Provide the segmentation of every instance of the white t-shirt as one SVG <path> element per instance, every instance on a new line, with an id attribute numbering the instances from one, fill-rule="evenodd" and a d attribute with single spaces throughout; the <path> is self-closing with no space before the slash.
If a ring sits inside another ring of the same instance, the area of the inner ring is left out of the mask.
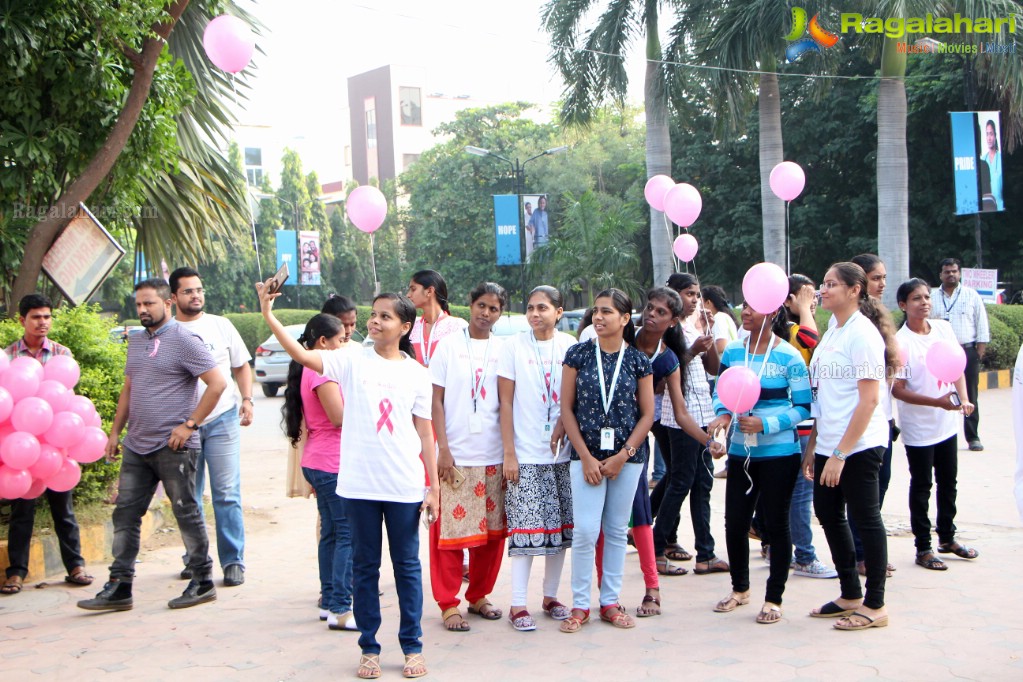
<path id="1" fill-rule="evenodd" d="M 581 331 L 578 335 L 578 342 L 581 343 L 585 342 L 589 340 L 597 338 L 595 327 L 591 324 Z"/>
<path id="2" fill-rule="evenodd" d="M 425 469 L 421 458 L 421 441 L 413 423 L 413 416 L 429 420 L 432 416 L 432 386 L 427 370 L 415 360 L 405 355 L 401 361 L 390 361 L 379 356 L 373 348 L 362 348 L 355 352 L 344 350 L 320 351 L 323 364 L 323 375 L 337 382 L 344 396 L 345 408 L 341 442 L 342 457 L 339 470 L 337 494 L 345 498 L 407 503 L 422 501 L 424 496 Z"/>
<path id="3" fill-rule="evenodd" d="M 713 316 L 712 336 L 715 341 L 723 339 L 728 343 L 737 339 L 737 329 L 734 318 L 729 312 L 719 311 Z"/>
<path id="4" fill-rule="evenodd" d="M 498 388 L 498 366 L 504 339 L 494 336 L 487 340 L 469 339 L 467 330 L 447 337 L 439 342 L 433 355 L 429 369 L 434 385 L 444 388 L 444 406 L 445 428 L 449 447 L 457 465 L 474 466 L 498 465 L 503 463 L 503 450 L 500 432 Z M 475 412 L 479 427 L 475 434 L 470 426 Z"/>
<path id="5" fill-rule="evenodd" d="M 238 402 L 238 395 L 233 378 L 232 368 L 246 365 L 251 357 L 239 333 L 227 318 L 203 312 L 196 320 L 184 322 L 178 321 L 184 328 L 198 335 L 211 353 L 225 379 L 227 386 L 213 410 L 203 423 L 208 424 L 229 410 L 236 409 Z M 201 381 L 198 384 L 198 397 L 201 398 L 206 389 L 206 383 Z"/>
<path id="6" fill-rule="evenodd" d="M 885 419 L 890 422 L 893 418 L 893 408 L 892 385 L 886 381 L 880 397 L 880 404 L 884 412 Z M 828 318 L 827 329 L 832 330 L 837 324 L 836 316 L 832 315 Z"/>
<path id="7" fill-rule="evenodd" d="M 899 373 L 900 378 L 905 378 L 906 385 L 909 390 L 932 398 L 939 398 L 955 387 L 947 385 L 939 387 L 937 379 L 926 368 L 926 355 L 928 350 L 936 341 L 943 340 L 959 345 L 951 324 L 943 320 L 930 319 L 930 334 L 917 334 L 904 325 L 895 336 L 908 359 L 907 367 Z M 899 423 L 904 444 L 911 446 L 926 446 L 942 442 L 957 433 L 960 420 L 958 412 L 938 408 L 911 404 L 899 400 Z"/>
<path id="8" fill-rule="evenodd" d="M 816 453 L 830 456 L 840 442 L 859 403 L 858 381 L 864 379 L 876 379 L 879 402 L 885 382 L 884 342 L 880 333 L 868 319 L 857 310 L 841 327 L 836 326 L 827 330 L 816 348 L 809 367 L 813 400 L 810 415 L 816 419 L 817 432 Z M 864 432 L 847 454 L 855 453 L 869 448 L 888 446 L 889 428 L 880 401 Z"/>
<path id="9" fill-rule="evenodd" d="M 513 407 L 514 439 L 516 455 L 519 464 L 549 464 L 569 461 L 567 446 L 556 458 L 551 453 L 549 437 L 543 438 L 543 426 L 548 421 L 553 426 L 559 418 L 561 409 L 560 397 L 561 393 L 562 365 L 566 350 L 577 342 L 571 335 L 556 331 L 552 340 L 535 342 L 533 334 L 530 330 L 517 335 L 505 342 L 498 366 L 498 376 L 515 382 Z M 551 402 L 547 404 L 548 380 L 550 384 Z"/>

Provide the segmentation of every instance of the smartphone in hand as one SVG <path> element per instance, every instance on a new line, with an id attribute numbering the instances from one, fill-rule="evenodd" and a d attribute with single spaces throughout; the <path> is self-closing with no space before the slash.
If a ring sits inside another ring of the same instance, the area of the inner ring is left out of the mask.
<path id="1" fill-rule="evenodd" d="M 288 263 L 284 262 L 279 270 L 275 274 L 271 280 L 268 289 L 268 293 L 271 294 L 278 293 L 288 278 L 289 274 Z"/>

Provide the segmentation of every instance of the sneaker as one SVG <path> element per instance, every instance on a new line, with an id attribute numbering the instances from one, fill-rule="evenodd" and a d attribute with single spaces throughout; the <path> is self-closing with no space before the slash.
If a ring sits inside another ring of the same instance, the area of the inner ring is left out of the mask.
<path id="1" fill-rule="evenodd" d="M 125 611 L 133 608 L 132 583 L 118 580 L 112 578 L 93 599 L 82 600 L 77 603 L 78 607 L 86 610 L 103 611 Z"/>
<path id="2" fill-rule="evenodd" d="M 795 575 L 805 577 L 826 579 L 837 578 L 838 574 L 836 570 L 824 564 L 818 559 L 814 559 L 811 563 L 805 564 L 801 564 L 794 562 L 791 565 Z"/>
<path id="3" fill-rule="evenodd" d="M 216 600 L 216 591 L 212 580 L 200 582 L 193 579 L 189 583 L 182 595 L 173 599 L 168 602 L 168 607 L 172 609 L 177 609 L 186 608 Z"/>
<path id="4" fill-rule="evenodd" d="M 327 619 L 327 625 L 330 630 L 339 631 L 357 631 L 358 628 L 352 611 L 347 611 L 343 613 L 329 613 Z"/>
<path id="5" fill-rule="evenodd" d="M 229 587 L 238 586 L 245 582 L 244 573 L 244 568 L 239 564 L 232 564 L 224 568 L 224 585 Z"/>
<path id="6" fill-rule="evenodd" d="M 193 576 L 191 569 L 186 567 L 180 572 L 179 577 L 182 580 L 191 580 Z"/>
<path id="7" fill-rule="evenodd" d="M 982 443 L 978 440 L 970 441 L 968 447 L 970 451 L 983 451 L 984 447 Z"/>

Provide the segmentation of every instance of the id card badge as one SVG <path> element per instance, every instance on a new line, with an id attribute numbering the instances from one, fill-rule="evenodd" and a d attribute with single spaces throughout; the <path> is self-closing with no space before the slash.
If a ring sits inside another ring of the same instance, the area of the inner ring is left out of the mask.
<path id="1" fill-rule="evenodd" d="M 482 420 L 480 415 L 476 413 L 469 414 L 469 433 L 474 434 L 478 434 L 482 432 Z"/>
<path id="2" fill-rule="evenodd" d="M 553 436 L 553 429 L 554 425 L 549 422 L 545 422 L 542 426 L 541 441 L 543 444 L 549 446 Z"/>
<path id="3" fill-rule="evenodd" d="M 609 427 L 605 427 L 601 429 L 600 436 L 600 450 L 613 451 L 614 447 L 614 429 Z"/>
<path id="4" fill-rule="evenodd" d="M 748 447 L 756 447 L 758 439 L 756 433 L 744 433 L 744 445 Z"/>

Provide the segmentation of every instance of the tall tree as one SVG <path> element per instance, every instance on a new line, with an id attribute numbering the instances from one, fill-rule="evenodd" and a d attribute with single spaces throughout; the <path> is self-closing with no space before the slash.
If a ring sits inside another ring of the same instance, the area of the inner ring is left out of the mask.
<path id="1" fill-rule="evenodd" d="M 682 3 L 676 0 L 608 0 L 592 29 L 583 28 L 596 4 L 593 0 L 551 0 L 543 10 L 544 27 L 551 36 L 552 61 L 557 65 L 567 85 L 561 111 L 562 120 L 568 124 L 587 125 L 600 106 L 609 100 L 619 105 L 624 103 L 628 87 L 625 57 L 630 42 L 636 35 L 644 37 L 647 63 L 644 81 L 644 107 L 646 119 L 646 153 L 647 177 L 671 173 L 671 150 L 666 85 L 666 60 L 660 42 L 659 15 L 662 4 L 676 11 Z M 664 282 L 673 269 L 671 246 L 672 237 L 663 213 L 650 209 L 650 246 L 653 269 L 653 282 Z"/>

